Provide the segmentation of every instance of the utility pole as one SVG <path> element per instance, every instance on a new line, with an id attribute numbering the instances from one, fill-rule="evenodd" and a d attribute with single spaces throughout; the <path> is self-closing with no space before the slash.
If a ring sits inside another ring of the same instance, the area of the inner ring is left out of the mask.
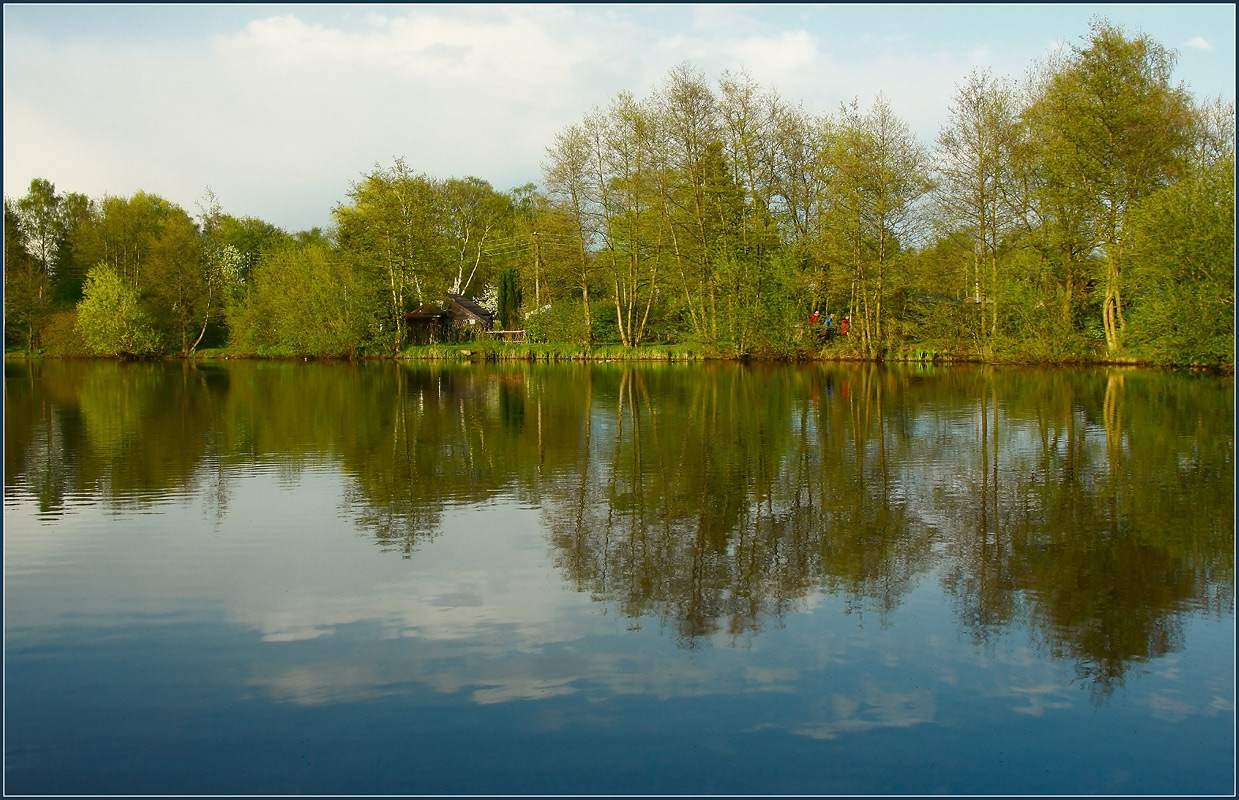
<path id="1" fill-rule="evenodd" d="M 541 308 L 540 295 L 540 278 L 542 267 L 542 260 L 540 252 L 540 241 L 538 231 L 533 231 L 532 234 L 534 246 L 534 257 L 535 301 L 535 308 Z"/>

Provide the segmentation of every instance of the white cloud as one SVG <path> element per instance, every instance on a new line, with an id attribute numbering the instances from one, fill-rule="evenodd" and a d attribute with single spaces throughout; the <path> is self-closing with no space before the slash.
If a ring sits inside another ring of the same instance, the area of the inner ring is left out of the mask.
<path id="1" fill-rule="evenodd" d="M 756 37 L 738 42 L 734 49 L 742 62 L 748 64 L 760 64 L 775 75 L 791 77 L 794 72 L 815 67 L 820 57 L 817 39 L 807 31 L 785 31 L 775 36 Z"/>
<path id="2" fill-rule="evenodd" d="M 1051 711 L 1061 711 L 1072 707 L 1064 687 L 1054 683 L 1047 683 L 1027 687 L 1013 686 L 1006 691 L 1010 696 L 1027 700 L 1027 705 L 1012 706 L 1012 710 L 1017 713 L 1035 717 L 1040 717 Z"/>
<path id="3" fill-rule="evenodd" d="M 1185 43 L 1186 47 L 1208 51 L 1212 51 L 1213 49 L 1212 45 L 1203 37 L 1198 36 L 1193 38 Z"/>
<path id="4" fill-rule="evenodd" d="M 811 710 L 818 718 L 791 729 L 791 733 L 816 739 L 834 740 L 850 735 L 892 728 L 909 728 L 933 722 L 937 715 L 936 703 L 931 693 L 921 690 L 903 693 L 895 692 L 871 684 L 858 694 L 852 695 L 834 694 L 828 703 Z"/>

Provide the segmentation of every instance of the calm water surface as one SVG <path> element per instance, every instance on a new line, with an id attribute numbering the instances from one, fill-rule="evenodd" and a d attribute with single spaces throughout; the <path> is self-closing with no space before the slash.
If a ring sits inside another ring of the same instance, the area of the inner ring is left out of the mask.
<path id="1" fill-rule="evenodd" d="M 1234 380 L 1137 370 L 1044 371 L 957 367 L 662 365 L 131 364 L 54 362 L 5 365 L 5 793 L 19 794 L 527 794 L 1230 794 L 1235 790 Z"/>

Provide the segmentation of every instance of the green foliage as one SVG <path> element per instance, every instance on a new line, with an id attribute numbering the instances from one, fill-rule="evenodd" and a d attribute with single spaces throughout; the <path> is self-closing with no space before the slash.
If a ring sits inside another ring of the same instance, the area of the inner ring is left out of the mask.
<path id="1" fill-rule="evenodd" d="M 74 253 L 78 232 L 83 222 L 89 218 L 92 211 L 91 202 L 81 194 L 58 194 L 52 182 L 42 178 L 36 178 L 31 181 L 27 194 L 15 203 L 16 219 L 20 224 L 22 241 L 27 251 L 34 260 L 44 280 L 48 281 L 52 297 L 77 301 L 85 271 L 75 262 Z"/>
<path id="2" fill-rule="evenodd" d="M 803 311 L 802 295 L 797 291 L 794 263 L 784 253 L 776 253 L 770 257 L 750 260 L 747 268 L 739 277 L 738 291 L 734 295 L 732 315 L 736 322 L 734 329 L 738 334 L 733 341 L 738 355 L 754 355 L 790 358 L 806 346 L 802 325 Z"/>
<path id="3" fill-rule="evenodd" d="M 40 332 L 41 353 L 50 357 L 76 357 L 92 355 L 77 328 L 78 313 L 76 307 L 70 310 L 52 314 L 45 320 Z"/>
<path id="4" fill-rule="evenodd" d="M 190 354 L 200 330 L 207 320 L 215 298 L 211 271 L 212 263 L 204 258 L 203 245 L 196 227 L 184 210 L 170 208 L 162 222 L 157 238 L 150 242 L 146 262 L 140 272 L 144 299 L 162 335 L 184 355 Z"/>
<path id="5" fill-rule="evenodd" d="M 144 277 L 143 273 L 152 246 L 158 239 L 168 218 L 183 211 L 159 196 L 139 192 L 129 198 L 105 196 L 99 204 L 99 212 L 86 221 L 80 233 L 76 257 L 90 263 L 91 267 L 106 262 L 117 274 L 127 278 L 140 288 Z"/>
<path id="6" fill-rule="evenodd" d="M 618 323 L 618 311 L 613 302 L 602 302 L 596 307 L 592 316 L 591 341 L 600 345 L 623 344 Z"/>
<path id="7" fill-rule="evenodd" d="M 485 181 L 475 177 L 441 180 L 414 173 L 401 158 L 389 170 L 377 167 L 351 189 L 351 204 L 337 207 L 334 212 L 338 230 L 336 239 L 339 255 L 352 264 L 358 279 L 382 288 L 382 298 L 386 308 L 379 323 L 381 339 L 405 313 L 425 305 L 438 305 L 447 291 L 473 297 L 491 282 L 493 271 L 506 265 L 510 252 L 513 212 L 511 197 L 496 191 Z"/>
<path id="8" fill-rule="evenodd" d="M 822 197 L 822 228 L 815 248 L 830 265 L 832 282 L 850 287 L 847 302 L 851 319 L 850 342 L 868 355 L 880 356 L 890 340 L 888 296 L 900 283 L 901 252 L 907 241 L 916 237 L 924 222 L 918 211 L 918 200 L 931 189 L 928 152 L 912 135 L 907 123 L 898 118 L 881 94 L 863 115 L 855 103 L 841 109 L 839 120 L 829 125 L 821 155 L 821 171 L 831 191 Z"/>
<path id="9" fill-rule="evenodd" d="M 259 263 L 245 297 L 229 309 L 228 321 L 233 334 L 232 347 L 235 351 L 260 355 L 354 357 L 370 352 L 394 352 L 399 331 L 385 314 L 380 287 L 368 279 L 355 262 L 319 243 L 286 245 L 272 251 Z"/>
<path id="10" fill-rule="evenodd" d="M 444 225 L 445 242 L 455 269 L 449 288 L 451 292 L 471 296 L 478 292 L 477 288 L 490 282 L 495 260 L 488 251 L 498 238 L 511 232 L 513 210 L 511 199 L 506 195 L 495 191 L 488 182 L 476 177 L 470 176 L 462 179 L 452 178 L 438 184 L 436 200 Z"/>
<path id="11" fill-rule="evenodd" d="M 1234 243 L 1234 150 L 1229 157 L 1210 168 L 1198 168 L 1183 180 L 1145 199 L 1134 212 L 1129 239 L 1129 295 L 1132 303 L 1127 342 L 1133 350 L 1171 364 L 1233 364 L 1235 342 Z"/>
<path id="12" fill-rule="evenodd" d="M 548 308 L 536 309 L 524 317 L 522 323 L 526 332 L 526 341 L 533 343 L 555 343 L 584 345 L 589 338 L 585 325 L 582 304 L 578 301 L 561 301 Z"/>
<path id="13" fill-rule="evenodd" d="M 99 355 L 122 356 L 147 356 L 162 352 L 163 345 L 151 319 L 140 304 L 137 288 L 106 263 L 101 263 L 88 273 L 83 292 L 84 296 L 77 306 L 78 316 L 75 327 L 89 351 Z"/>
<path id="14" fill-rule="evenodd" d="M 62 198 L 57 195 L 53 184 L 46 179 L 36 178 L 31 181 L 27 194 L 16 202 L 16 211 L 21 220 L 26 250 L 36 262 L 42 273 L 49 278 L 55 273 L 58 247 L 64 234 L 64 227 L 60 212 Z M 6 228 L 10 224 L 6 218 Z"/>
<path id="15" fill-rule="evenodd" d="M 28 352 L 34 352 L 37 327 L 48 311 L 50 291 L 48 278 L 38 261 L 26 248 L 26 238 L 20 218 L 7 197 L 4 204 L 4 283 L 5 343 L 19 343 Z"/>
<path id="16" fill-rule="evenodd" d="M 436 183 L 426 176 L 413 173 L 402 159 L 397 159 L 393 167 L 387 170 L 377 167 L 350 191 L 351 205 L 337 207 L 334 212 L 338 230 L 337 239 L 340 249 L 348 254 L 359 267 L 387 285 L 387 299 L 393 319 L 423 304 L 440 300 L 450 284 L 444 214 Z"/>
<path id="17" fill-rule="evenodd" d="M 497 275 L 497 320 L 504 330 L 516 330 L 519 325 L 519 313 L 522 303 L 523 296 L 519 281 L 519 274 L 516 268 L 510 267 L 500 271 Z"/>
<path id="18" fill-rule="evenodd" d="M 218 261 L 223 252 L 228 263 L 227 271 L 221 271 L 218 265 L 213 267 L 218 275 L 226 277 L 230 282 L 243 282 L 249 279 L 257 264 L 268 251 L 293 240 L 285 231 L 260 219 L 251 217 L 237 218 L 224 213 L 213 193 L 208 189 L 206 197 L 199 204 L 201 211 L 201 231 L 206 240 L 204 246 L 212 260 Z"/>
<path id="19" fill-rule="evenodd" d="M 154 331 L 166 346 L 189 355 L 219 302 L 211 262 L 204 257 L 204 240 L 197 226 L 181 207 L 157 195 L 139 192 L 128 198 L 106 197 L 99 205 L 99 212 L 84 221 L 77 236 L 76 257 L 92 259 L 92 264 L 104 264 L 136 290 Z"/>
<path id="20" fill-rule="evenodd" d="M 951 353 L 976 352 L 980 347 L 984 322 L 980 315 L 980 305 L 939 294 L 919 293 L 908 298 L 904 306 L 900 324 L 901 339 L 919 344 L 938 352 Z"/>
<path id="21" fill-rule="evenodd" d="M 83 274 L 74 260 L 73 251 L 77 232 L 82 222 L 91 212 L 90 200 L 79 194 L 58 194 L 50 181 L 36 177 L 31 182 L 27 194 L 15 201 L 5 200 L 5 321 L 6 343 L 19 341 L 26 350 L 32 352 L 38 347 L 39 332 L 49 315 L 68 307 L 80 297 Z"/>
<path id="22" fill-rule="evenodd" d="M 1064 243 L 1070 243 L 1072 261 L 1100 250 L 1103 256 L 1091 278 L 1101 296 L 1099 319 L 1109 353 L 1119 352 L 1125 325 L 1122 267 L 1129 213 L 1140 200 L 1181 176 L 1192 145 L 1195 122 L 1191 100 L 1184 88 L 1171 84 L 1175 55 L 1143 34 L 1128 38 L 1122 30 L 1101 19 L 1094 21 L 1086 46 L 1074 49 L 1061 64 L 1055 64 L 1025 114 L 1031 128 L 1032 174 L 1039 174 L 1034 191 L 1043 218 L 1056 220 Z"/>

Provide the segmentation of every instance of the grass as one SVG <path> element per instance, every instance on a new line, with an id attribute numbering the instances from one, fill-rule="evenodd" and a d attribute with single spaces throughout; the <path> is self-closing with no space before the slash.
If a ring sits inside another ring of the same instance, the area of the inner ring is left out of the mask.
<path id="1" fill-rule="evenodd" d="M 396 358 L 412 360 L 471 361 L 520 361 L 543 362 L 586 361 L 651 361 L 684 362 L 698 361 L 720 357 L 699 346 L 688 344 L 664 345 L 650 345 L 633 348 L 612 344 L 596 345 L 591 347 L 569 344 L 543 343 L 501 343 L 480 341 L 468 343 L 405 346 Z"/>
<path id="2" fill-rule="evenodd" d="M 615 343 L 597 344 L 591 347 L 567 343 L 513 343 L 480 340 L 472 342 L 406 346 L 394 357 L 399 360 L 455 362 L 607 362 L 686 363 L 713 360 L 743 360 L 724 350 L 696 343 L 653 344 L 630 348 Z M 882 360 L 890 362 L 924 363 L 981 362 L 987 363 L 1059 365 L 1108 364 L 1153 365 L 1156 361 L 1133 358 L 1107 358 L 1098 353 L 1087 355 L 1008 345 L 984 356 L 941 342 L 906 343 L 889 351 Z M 797 354 L 792 361 L 872 361 L 849 348 L 826 346 Z M 197 360 L 244 359 L 266 359 L 277 360 L 302 357 L 273 353 L 240 353 L 225 347 L 200 348 L 192 357 Z M 6 360 L 74 357 L 70 354 L 39 351 L 31 356 L 18 346 L 6 346 Z M 389 355 L 371 355 L 370 359 L 391 359 Z M 751 360 L 764 360 L 762 356 L 754 354 Z M 1221 368 L 1233 372 L 1233 364 Z"/>

